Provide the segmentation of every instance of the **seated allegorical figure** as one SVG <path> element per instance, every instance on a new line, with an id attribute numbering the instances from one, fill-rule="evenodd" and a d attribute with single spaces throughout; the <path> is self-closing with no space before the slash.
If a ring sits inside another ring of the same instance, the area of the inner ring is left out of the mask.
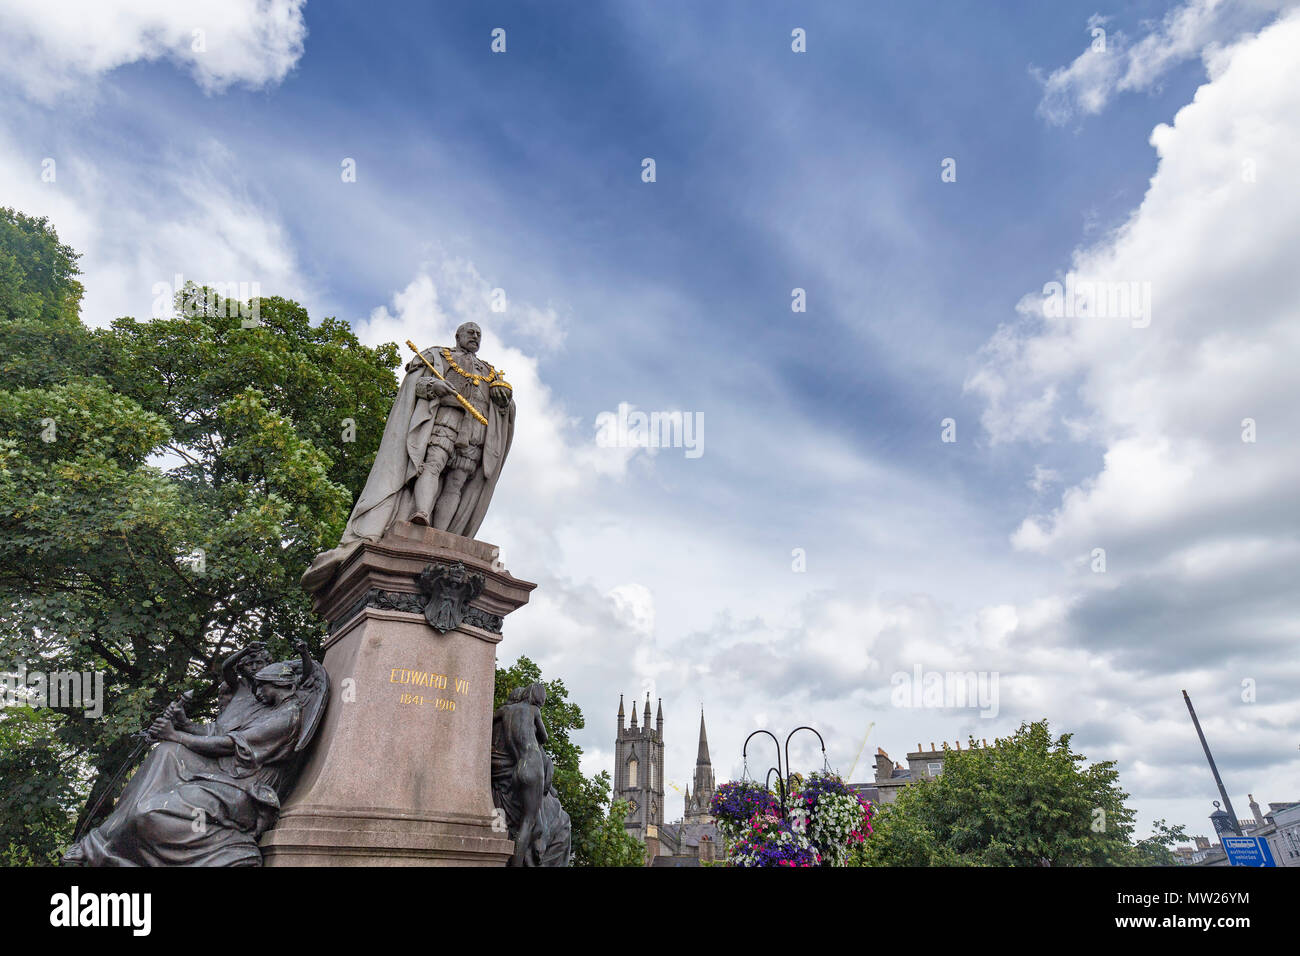
<path id="1" fill-rule="evenodd" d="M 212 724 L 189 722 L 179 704 L 173 704 L 149 727 L 148 736 L 158 742 L 130 780 L 108 818 L 74 845 L 63 858 L 63 863 L 90 866 L 218 866 L 261 865 L 259 837 L 274 824 L 300 762 L 299 757 L 313 736 L 328 698 L 329 681 L 324 668 L 308 656 L 306 645 L 299 641 L 300 661 L 270 663 L 250 675 L 228 666 L 225 676 L 236 679 L 231 696 Z M 240 659 L 259 662 L 257 647 Z"/>

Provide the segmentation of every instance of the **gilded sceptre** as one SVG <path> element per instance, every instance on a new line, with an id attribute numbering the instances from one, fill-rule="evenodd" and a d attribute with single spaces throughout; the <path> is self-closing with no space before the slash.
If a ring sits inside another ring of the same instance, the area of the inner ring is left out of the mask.
<path id="1" fill-rule="evenodd" d="M 453 393 L 458 401 L 477 421 L 486 426 L 488 421 L 472 404 L 457 391 L 453 389 Z M 407 340 L 406 343 L 426 365 L 434 376 L 450 387 L 445 378 L 429 361 L 411 340 Z"/>

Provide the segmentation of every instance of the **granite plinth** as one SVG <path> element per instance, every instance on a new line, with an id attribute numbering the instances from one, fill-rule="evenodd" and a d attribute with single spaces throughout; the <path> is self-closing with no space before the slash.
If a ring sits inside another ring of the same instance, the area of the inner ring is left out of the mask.
<path id="1" fill-rule="evenodd" d="M 297 784 L 284 805 L 276 826 L 262 838 L 265 865 L 504 865 L 514 848 L 493 808 L 490 780 L 491 728 L 496 646 L 501 640 L 499 621 L 526 602 L 535 585 L 515 578 L 500 566 L 496 547 L 433 529 L 400 523 L 379 541 L 360 543 L 341 561 L 336 575 L 314 593 L 314 607 L 331 624 L 323 661 L 331 679 L 331 700 Z M 483 580 L 482 591 L 470 601 L 471 613 L 454 629 L 439 634 L 419 609 L 419 575 L 426 566 L 458 563 Z"/>

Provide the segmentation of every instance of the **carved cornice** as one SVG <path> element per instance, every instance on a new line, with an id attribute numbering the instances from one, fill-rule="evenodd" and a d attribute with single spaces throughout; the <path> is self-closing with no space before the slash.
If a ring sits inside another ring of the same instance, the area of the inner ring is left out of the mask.
<path id="1" fill-rule="evenodd" d="M 444 634 L 465 624 L 496 634 L 502 634 L 503 617 L 469 605 L 484 589 L 484 576 L 467 570 L 462 562 L 444 562 L 426 565 L 414 579 L 418 592 L 370 588 L 342 615 L 331 626 L 331 633 L 368 607 L 423 615 L 430 626 Z"/>

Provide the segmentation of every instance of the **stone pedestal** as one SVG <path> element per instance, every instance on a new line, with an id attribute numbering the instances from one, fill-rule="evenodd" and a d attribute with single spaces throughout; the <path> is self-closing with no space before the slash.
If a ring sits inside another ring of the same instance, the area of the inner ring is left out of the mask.
<path id="1" fill-rule="evenodd" d="M 502 618 L 525 603 L 535 584 L 516 579 L 498 565 L 496 546 L 401 522 L 380 541 L 360 543 L 342 562 L 334 579 L 315 594 L 314 607 L 331 624 L 323 661 L 331 680 L 330 702 L 306 762 L 276 826 L 261 840 L 265 865 L 504 865 L 513 849 L 502 822 L 495 826 L 489 773 L 496 644 L 500 642 Z"/>

